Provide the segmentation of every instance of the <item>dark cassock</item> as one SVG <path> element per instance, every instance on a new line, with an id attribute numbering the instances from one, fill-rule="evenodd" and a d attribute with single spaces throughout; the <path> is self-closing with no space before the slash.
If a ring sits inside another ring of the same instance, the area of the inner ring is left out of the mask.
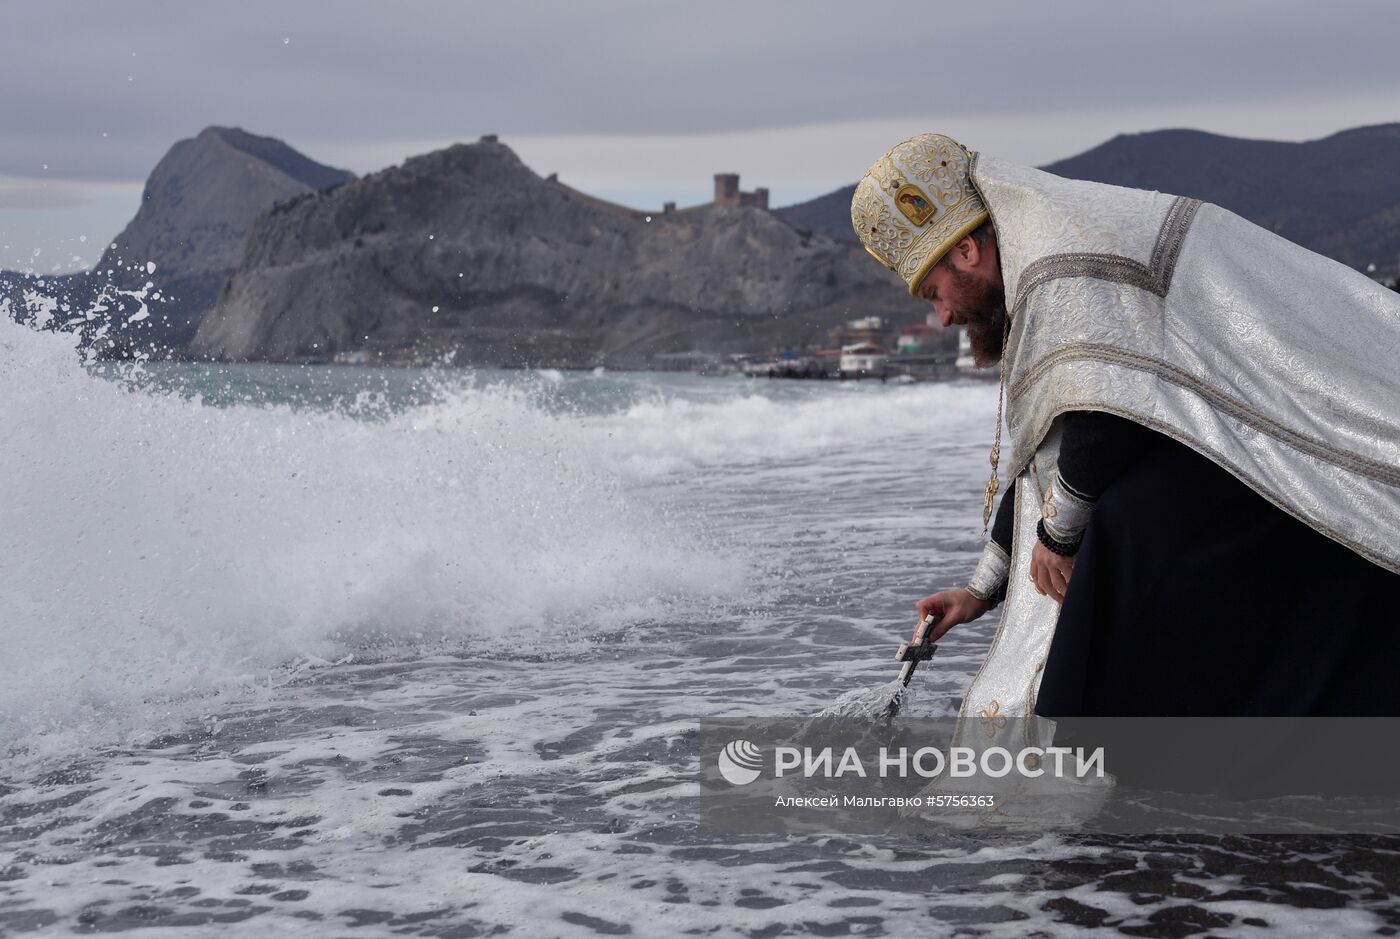
<path id="1" fill-rule="evenodd" d="M 1008 453 L 999 459 L 1001 418 L 992 460 L 1006 482 L 989 542 L 966 589 L 1001 608 L 996 637 L 961 705 L 969 736 L 999 743 L 1003 716 L 1024 736 L 1046 735 L 1044 719 L 1111 716 L 1400 716 L 1400 296 L 1357 272 L 1293 244 L 1219 207 L 1185 197 L 1066 179 L 969 151 L 949 138 L 928 133 L 892 148 L 856 186 L 852 223 L 869 252 L 904 278 L 912 292 L 949 247 L 991 219 L 1008 313 L 1001 366 Z M 1036 542 L 1075 561 L 1063 605 L 1037 592 L 1028 575 Z M 935 207 L 929 215 L 902 209 L 912 191 Z"/>

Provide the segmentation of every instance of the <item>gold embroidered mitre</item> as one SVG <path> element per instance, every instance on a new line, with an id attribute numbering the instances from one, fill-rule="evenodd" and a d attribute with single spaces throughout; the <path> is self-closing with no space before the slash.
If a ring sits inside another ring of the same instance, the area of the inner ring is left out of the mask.
<path id="1" fill-rule="evenodd" d="M 920 282 L 947 250 L 989 218 L 986 207 L 970 179 L 971 152 L 950 137 L 925 133 L 898 144 L 877 161 L 856 186 L 851 208 L 853 229 L 865 248 L 888 268 L 897 272 L 908 283 L 911 295 L 916 295 Z"/>

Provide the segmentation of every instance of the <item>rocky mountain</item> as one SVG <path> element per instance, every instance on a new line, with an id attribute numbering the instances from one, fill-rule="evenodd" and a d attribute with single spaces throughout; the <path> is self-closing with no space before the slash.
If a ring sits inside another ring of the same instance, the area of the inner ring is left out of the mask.
<path id="1" fill-rule="evenodd" d="M 776 214 L 798 228 L 826 235 L 836 240 L 858 245 L 851 222 L 851 202 L 856 187 L 854 183 L 808 201 L 777 209 Z"/>
<path id="2" fill-rule="evenodd" d="M 1189 130 L 1164 130 L 1116 137 L 1084 153 L 1042 168 L 1061 176 L 1192 196 L 1218 204 L 1307 248 L 1358 268 L 1374 263 L 1382 267 L 1393 267 L 1400 252 L 1400 123 L 1346 130 L 1319 140 L 1296 143 L 1241 139 Z M 779 210 L 779 214 L 800 227 L 853 241 L 849 218 L 850 186 L 818 198 Z"/>
<path id="3" fill-rule="evenodd" d="M 257 215 L 280 201 L 347 183 L 355 178 L 352 173 L 318 164 L 277 139 L 253 135 L 237 128 L 209 127 L 193 138 L 177 142 L 157 164 L 146 183 L 139 211 L 88 273 L 41 279 L 40 293 L 61 295 L 77 312 L 97 306 L 117 307 L 112 328 L 141 344 L 180 348 L 189 342 L 203 316 L 213 309 L 224 283 L 238 266 L 245 237 Z M 121 291 L 144 294 L 149 312 L 144 318 L 128 323 L 133 303 Z M 10 285 L 25 285 L 25 279 L 9 274 Z"/>
<path id="4" fill-rule="evenodd" d="M 797 230 L 779 217 L 757 208 L 705 207 L 649 216 L 592 198 L 534 173 L 505 145 L 485 137 L 477 144 L 451 146 L 337 188 L 284 202 L 257 218 L 240 266 L 193 340 L 192 354 L 229 360 L 318 361 L 336 358 L 382 362 L 454 361 L 458 364 L 645 367 L 659 354 L 763 350 L 783 343 L 824 342 L 827 329 L 853 316 L 880 314 L 908 322 L 923 318 L 924 305 L 908 297 L 895 276 L 873 263 L 859 247 Z"/>

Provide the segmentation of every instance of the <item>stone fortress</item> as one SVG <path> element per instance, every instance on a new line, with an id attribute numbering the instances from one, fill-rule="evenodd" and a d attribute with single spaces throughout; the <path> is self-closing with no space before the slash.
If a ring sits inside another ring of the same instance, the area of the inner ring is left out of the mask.
<path id="1" fill-rule="evenodd" d="M 742 192 L 739 187 L 739 173 L 716 173 L 714 177 L 714 198 L 710 206 L 719 207 L 754 207 L 767 211 L 769 207 L 769 192 L 767 188 L 757 188 L 751 192 Z M 662 214 L 671 214 L 678 211 L 675 201 L 664 202 Z M 709 206 L 697 206 L 693 208 L 703 208 Z"/>
<path id="2" fill-rule="evenodd" d="M 714 205 L 724 207 L 751 206 L 766 210 L 769 208 L 769 192 L 767 188 L 757 188 L 752 192 L 744 192 L 739 189 L 739 173 L 721 173 L 714 176 Z"/>

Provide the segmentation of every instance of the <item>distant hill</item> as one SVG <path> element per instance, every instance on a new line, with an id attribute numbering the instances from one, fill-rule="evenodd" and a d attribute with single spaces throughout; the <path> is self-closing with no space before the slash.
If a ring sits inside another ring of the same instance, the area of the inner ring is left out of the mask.
<path id="1" fill-rule="evenodd" d="M 1042 168 L 1061 176 L 1197 197 L 1224 207 L 1303 246 L 1354 267 L 1394 265 L 1400 252 L 1400 123 L 1396 123 L 1346 130 L 1319 140 L 1296 143 L 1241 139 L 1189 130 L 1164 130 L 1116 137 L 1084 153 Z M 853 184 L 819 198 L 778 210 L 778 214 L 801 227 L 854 242 L 848 217 Z"/>
<path id="2" fill-rule="evenodd" d="M 1194 196 L 1222 206 L 1299 244 L 1354 267 L 1393 263 L 1400 250 L 1400 127 L 1399 123 L 1347 130 L 1319 140 L 1298 143 L 1246 140 L 1187 130 L 1170 130 L 1119 136 L 1083 154 L 1044 167 L 1057 175 Z"/>
<path id="3" fill-rule="evenodd" d="M 177 142 L 157 164 L 146 183 L 139 210 L 90 272 L 47 278 L 45 293 L 65 295 L 75 310 L 89 309 L 104 286 L 139 292 L 150 281 L 149 318 L 128 327 L 125 315 L 114 316 L 114 328 L 137 343 L 180 348 L 191 340 L 201 319 L 214 307 L 223 284 L 238 265 L 246 235 L 257 215 L 280 201 L 350 182 L 355 174 L 318 164 L 279 140 L 254 135 L 238 128 L 208 127 L 195 137 Z M 33 283 L 35 279 L 5 272 L 11 290 Z"/>
<path id="4" fill-rule="evenodd" d="M 875 264 L 856 246 L 801 232 L 767 211 L 748 207 L 705 207 L 649 216 L 590 197 L 534 173 L 505 145 L 486 138 L 420 156 L 330 191 L 308 194 L 277 206 L 257 219 L 239 268 L 193 341 L 191 353 L 218 359 L 282 361 L 354 360 L 495 365 L 646 367 L 666 353 L 762 351 L 787 343 L 825 343 L 827 329 L 857 315 L 882 314 L 908 323 L 923 318 L 925 305 L 909 298 L 894 275 Z"/>
<path id="5" fill-rule="evenodd" d="M 799 228 L 827 235 L 841 241 L 858 244 L 851 222 L 851 202 L 856 187 L 854 183 L 822 196 L 776 210 L 775 214 Z"/>

